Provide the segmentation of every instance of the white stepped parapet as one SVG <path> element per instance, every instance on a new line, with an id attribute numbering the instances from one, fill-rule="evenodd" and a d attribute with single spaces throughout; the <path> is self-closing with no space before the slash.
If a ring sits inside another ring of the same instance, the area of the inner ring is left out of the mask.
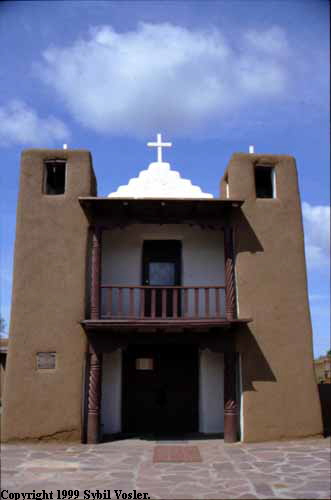
<path id="1" fill-rule="evenodd" d="M 163 162 L 152 162 L 147 169 L 140 172 L 138 177 L 130 179 L 129 183 L 118 188 L 116 192 L 110 193 L 107 197 L 118 198 L 205 198 L 213 198 L 213 194 L 204 193 L 199 186 L 192 185 L 190 180 L 181 178 L 180 173 L 171 169 L 169 163 Z"/>

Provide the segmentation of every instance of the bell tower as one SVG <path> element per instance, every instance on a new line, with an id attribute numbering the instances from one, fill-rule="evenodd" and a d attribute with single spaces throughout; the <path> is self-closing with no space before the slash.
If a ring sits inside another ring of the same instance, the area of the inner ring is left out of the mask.
<path id="1" fill-rule="evenodd" d="M 221 198 L 245 199 L 240 212 L 232 215 L 232 223 L 235 228 L 235 267 L 239 316 L 252 317 L 253 321 L 246 327 L 240 327 L 236 333 L 237 349 L 241 353 L 242 369 L 242 397 L 243 441 L 268 440 L 316 435 L 322 432 L 320 406 L 313 365 L 312 332 L 308 298 L 304 242 L 300 197 L 295 159 L 287 155 L 234 153 L 221 182 Z"/>
<path id="2" fill-rule="evenodd" d="M 85 302 L 88 223 L 79 204 L 78 196 L 95 196 L 96 184 L 90 152 L 83 150 L 54 150 L 32 149 L 22 152 L 19 196 L 18 200 L 11 319 L 10 326 L 8 362 L 6 375 L 2 432 L 4 440 L 44 438 L 49 437 L 74 440 L 81 440 L 83 371 L 86 347 L 85 335 L 79 323 L 85 316 Z"/>

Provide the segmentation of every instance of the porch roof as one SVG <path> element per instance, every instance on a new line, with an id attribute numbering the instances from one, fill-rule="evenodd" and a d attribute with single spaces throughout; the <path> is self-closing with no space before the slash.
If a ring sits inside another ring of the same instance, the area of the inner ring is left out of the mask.
<path id="1" fill-rule="evenodd" d="M 219 225 L 224 217 L 234 210 L 239 210 L 245 200 L 223 199 L 176 199 L 148 198 L 144 199 L 124 198 L 94 197 L 79 197 L 79 202 L 83 209 L 87 217 L 91 223 L 104 219 L 108 221 L 120 221 L 134 223 L 176 223 L 195 222 L 209 224 L 216 223 Z"/>

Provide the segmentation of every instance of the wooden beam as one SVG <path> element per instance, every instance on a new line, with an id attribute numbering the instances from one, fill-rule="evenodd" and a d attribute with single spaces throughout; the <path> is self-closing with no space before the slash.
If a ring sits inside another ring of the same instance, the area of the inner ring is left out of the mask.
<path id="1" fill-rule="evenodd" d="M 101 330 L 105 331 L 117 328 L 119 333 L 128 328 L 131 331 L 137 328 L 144 328 L 157 327 L 161 328 L 170 327 L 185 327 L 191 330 L 202 327 L 211 328 L 224 328 L 228 329 L 234 325 L 240 325 L 247 324 L 253 320 L 250 318 L 246 318 L 230 321 L 220 318 L 197 319 L 191 318 L 186 319 L 182 318 L 174 319 L 168 318 L 164 319 L 160 318 L 151 319 L 150 317 L 144 317 L 146 318 L 129 320 L 127 319 L 113 318 L 98 320 L 84 320 L 80 322 L 86 331 L 97 331 Z"/>

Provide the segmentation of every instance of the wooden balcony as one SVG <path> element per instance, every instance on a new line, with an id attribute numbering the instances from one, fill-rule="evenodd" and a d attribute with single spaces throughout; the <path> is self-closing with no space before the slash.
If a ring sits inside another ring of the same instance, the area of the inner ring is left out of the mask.
<path id="1" fill-rule="evenodd" d="M 228 327 L 236 323 L 248 323 L 251 319 L 238 318 L 236 303 L 236 288 L 234 272 L 232 229 L 227 227 L 224 229 L 225 247 L 225 284 L 216 285 L 178 286 L 143 286 L 104 284 L 100 283 L 101 275 L 101 234 L 103 229 L 99 226 L 95 226 L 93 231 L 92 244 L 91 302 L 90 319 L 83 320 L 82 324 L 87 331 L 106 330 L 113 329 L 117 332 L 142 328 L 163 329 L 190 329 L 194 328 L 202 330 L 217 327 Z"/>
<path id="2" fill-rule="evenodd" d="M 154 321 L 175 321 L 182 320 L 197 321 L 226 319 L 225 285 L 211 286 L 134 286 L 112 285 L 101 285 L 101 296 L 100 319 L 107 320 Z"/>
<path id="3" fill-rule="evenodd" d="M 240 319 L 236 317 L 235 312 L 229 305 L 225 285 L 187 286 L 140 286 L 118 285 L 100 285 L 100 307 L 99 316 L 82 322 L 85 329 L 90 331 L 115 329 L 117 332 L 122 331 L 141 329 L 150 329 L 177 330 L 194 329 L 203 330 L 215 327 L 228 327 L 233 324 L 247 322 L 251 319 Z"/>

